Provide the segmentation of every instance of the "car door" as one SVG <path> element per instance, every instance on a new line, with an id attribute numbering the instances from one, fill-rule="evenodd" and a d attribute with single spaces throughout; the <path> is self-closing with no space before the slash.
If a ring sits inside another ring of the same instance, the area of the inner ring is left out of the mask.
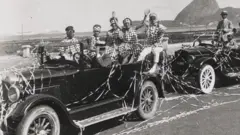
<path id="1" fill-rule="evenodd" d="M 111 71 L 111 68 L 93 68 L 91 69 L 87 69 L 79 71 L 78 73 L 73 76 L 69 76 L 67 80 L 69 80 L 68 82 L 69 90 L 71 91 L 72 95 L 73 98 L 76 103 L 83 104 L 96 103 L 99 101 L 107 100 L 113 98 L 114 98 L 110 89 L 109 91 L 109 85 L 111 90 L 112 83 L 111 82 L 112 79 L 108 79 Z"/>

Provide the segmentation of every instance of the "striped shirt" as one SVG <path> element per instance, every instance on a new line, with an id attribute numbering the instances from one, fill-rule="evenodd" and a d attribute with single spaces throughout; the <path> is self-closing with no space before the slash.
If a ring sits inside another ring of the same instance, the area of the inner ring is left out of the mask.
<path id="1" fill-rule="evenodd" d="M 106 41 L 108 46 L 112 46 L 115 41 L 116 46 L 117 45 L 120 45 L 122 42 L 122 34 L 123 34 L 121 30 L 120 29 L 114 30 L 112 29 L 107 32 L 107 36 Z"/>
<path id="2" fill-rule="evenodd" d="M 158 24 L 154 25 L 149 24 L 148 26 L 147 24 L 146 36 L 147 34 L 147 44 L 150 45 L 154 45 L 155 43 L 159 43 L 161 38 L 163 37 L 164 33 L 164 28 L 160 26 L 162 25 Z"/>
<path id="3" fill-rule="evenodd" d="M 130 30 L 123 30 L 124 32 L 123 37 L 123 41 L 124 43 L 133 44 L 137 44 L 138 43 L 138 39 L 136 31 L 132 29 L 128 29 Z"/>
<path id="4" fill-rule="evenodd" d="M 80 47 L 78 39 L 74 38 L 70 39 L 66 37 L 62 42 L 63 43 L 65 43 L 69 46 L 65 47 L 60 47 L 59 50 L 61 52 L 73 55 L 75 53 L 80 52 Z"/>

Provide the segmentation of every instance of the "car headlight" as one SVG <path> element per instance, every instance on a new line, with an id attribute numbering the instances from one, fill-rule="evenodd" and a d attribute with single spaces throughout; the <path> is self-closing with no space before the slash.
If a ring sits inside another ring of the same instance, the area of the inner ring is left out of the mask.
<path id="1" fill-rule="evenodd" d="M 11 86 L 8 90 L 8 100 L 13 103 L 18 101 L 20 97 L 20 90 L 15 86 Z"/>

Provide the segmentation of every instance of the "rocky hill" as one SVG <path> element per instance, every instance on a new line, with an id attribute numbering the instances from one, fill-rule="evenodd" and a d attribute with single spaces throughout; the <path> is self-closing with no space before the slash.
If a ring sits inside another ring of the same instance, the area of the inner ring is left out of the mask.
<path id="1" fill-rule="evenodd" d="M 235 8 L 229 7 L 223 8 L 219 8 L 218 4 L 216 0 L 193 0 L 190 4 L 185 7 L 176 17 L 174 21 L 175 22 L 179 24 L 201 25 L 208 25 L 215 26 L 220 19 L 221 21 L 221 17 L 220 15 L 223 10 L 227 10 L 229 15 L 228 14 L 228 19 L 230 19 L 236 26 L 240 20 L 240 8 Z"/>
<path id="2" fill-rule="evenodd" d="M 196 24 L 199 19 L 204 17 L 213 15 L 220 9 L 218 4 L 216 0 L 194 0 L 188 5 L 176 16 L 175 21 L 181 23 L 192 24 Z"/>
<path id="3" fill-rule="evenodd" d="M 223 10 L 229 11 L 228 12 L 228 19 L 232 21 L 234 25 L 237 25 L 240 21 L 240 8 L 237 8 L 227 7 L 225 8 L 219 9 L 215 14 L 208 16 L 203 17 L 198 19 L 197 22 L 197 24 L 203 24 L 203 25 L 211 23 L 217 23 L 215 22 L 221 20 L 221 16 L 220 15 Z"/>

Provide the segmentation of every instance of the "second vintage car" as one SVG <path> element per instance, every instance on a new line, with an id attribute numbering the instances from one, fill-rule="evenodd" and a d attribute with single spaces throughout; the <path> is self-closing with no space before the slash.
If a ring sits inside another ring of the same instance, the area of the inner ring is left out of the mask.
<path id="1" fill-rule="evenodd" d="M 173 75 L 181 77 L 186 82 L 191 81 L 194 86 L 204 93 L 211 93 L 214 88 L 217 79 L 219 80 L 227 78 L 237 78 L 240 74 L 240 51 L 239 47 L 234 49 L 230 49 L 225 47 L 214 39 L 211 37 L 216 37 L 211 35 L 207 36 L 208 35 L 198 37 L 195 41 L 192 46 L 188 48 L 184 48 L 175 52 L 174 60 L 171 65 L 172 65 L 172 71 Z"/>

